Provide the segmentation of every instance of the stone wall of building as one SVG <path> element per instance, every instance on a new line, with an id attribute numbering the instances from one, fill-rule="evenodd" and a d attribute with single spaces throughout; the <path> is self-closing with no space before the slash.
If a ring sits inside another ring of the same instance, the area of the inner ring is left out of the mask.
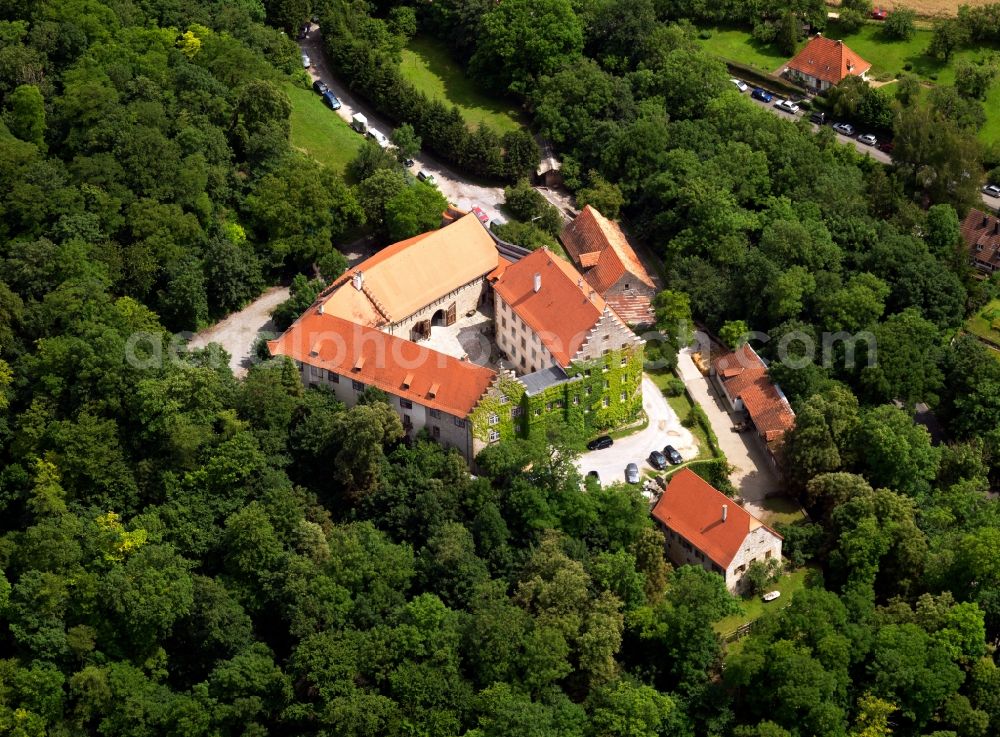
<path id="1" fill-rule="evenodd" d="M 422 308 L 415 313 L 389 325 L 383 330 L 391 334 L 409 340 L 416 340 L 419 336 L 413 331 L 417 324 L 423 321 L 432 321 L 436 312 L 440 309 L 445 317 L 451 305 L 455 306 L 456 319 L 461 319 L 466 313 L 480 308 L 488 302 L 490 289 L 483 276 L 443 296 Z"/>
<path id="2" fill-rule="evenodd" d="M 762 525 L 749 533 L 726 571 L 726 580 L 727 586 L 731 591 L 740 592 L 745 588 L 745 573 L 751 563 L 755 561 L 765 562 L 772 558 L 780 561 L 781 557 L 782 543 L 781 539 Z"/>
<path id="3" fill-rule="evenodd" d="M 639 345 L 644 342 L 631 330 L 614 315 L 610 309 L 606 308 L 603 314 L 594 325 L 578 353 L 574 358 L 574 362 L 581 361 L 595 360 L 613 351 L 625 350 Z"/>
<path id="4" fill-rule="evenodd" d="M 559 364 L 543 345 L 540 338 L 506 303 L 499 295 L 495 293 L 495 331 L 497 344 L 500 349 L 517 368 L 519 374 L 531 373 Z"/>
<path id="5" fill-rule="evenodd" d="M 651 299 L 656 296 L 656 289 L 646 284 L 627 271 L 622 277 L 604 292 L 602 296 L 606 298 L 613 296 L 645 296 Z"/>

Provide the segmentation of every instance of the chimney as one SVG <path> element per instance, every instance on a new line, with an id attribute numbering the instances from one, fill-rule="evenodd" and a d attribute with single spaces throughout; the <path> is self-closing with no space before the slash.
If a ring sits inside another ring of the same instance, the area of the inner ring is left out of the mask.
<path id="1" fill-rule="evenodd" d="M 541 285 L 541 273 L 535 273 L 533 280 L 533 291 L 536 293 L 540 291 Z"/>
<path id="2" fill-rule="evenodd" d="M 722 506 L 722 522 L 725 522 L 727 519 L 728 509 L 728 505 L 724 504 Z"/>
<path id="3" fill-rule="evenodd" d="M 317 308 L 317 313 L 321 315 L 324 314 L 324 304 L 326 303 L 320 302 Z"/>
<path id="4" fill-rule="evenodd" d="M 362 291 L 364 279 L 363 272 L 359 271 L 354 274 L 352 278 L 352 284 L 355 289 L 359 291 Z"/>

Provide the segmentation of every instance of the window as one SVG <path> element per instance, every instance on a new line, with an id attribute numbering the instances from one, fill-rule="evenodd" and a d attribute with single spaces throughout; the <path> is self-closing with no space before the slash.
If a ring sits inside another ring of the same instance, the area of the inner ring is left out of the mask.
<path id="1" fill-rule="evenodd" d="M 588 386 L 588 387 L 585 388 L 585 394 L 586 396 L 590 396 L 592 392 L 592 388 Z"/>
<path id="2" fill-rule="evenodd" d="M 536 417 L 541 415 L 541 408 L 537 408 L 537 406 L 534 410 L 534 414 Z"/>
<path id="3" fill-rule="evenodd" d="M 626 392 L 622 391 L 620 395 L 620 401 L 624 402 L 625 401 L 626 401 L 627 396 Z"/>
<path id="4" fill-rule="evenodd" d="M 360 382 L 356 380 L 352 380 L 352 386 L 355 391 L 363 391 L 365 387 L 364 383 Z"/>
<path id="5" fill-rule="evenodd" d="M 680 538 L 681 545 L 685 550 L 689 551 L 689 552 L 693 550 L 692 546 L 686 539 Z"/>
<path id="6" fill-rule="evenodd" d="M 572 401 L 574 406 L 579 406 L 580 401 L 579 396 L 580 395 L 574 395 Z"/>
<path id="7" fill-rule="evenodd" d="M 310 376 L 318 378 L 322 376 L 322 369 L 318 367 L 310 365 L 309 370 Z"/>
<path id="8" fill-rule="evenodd" d="M 402 409 L 412 409 L 413 405 L 412 401 L 406 399 L 400 398 L 399 402 Z"/>
<path id="9" fill-rule="evenodd" d="M 610 339 L 610 334 L 605 334 L 603 337 L 604 340 L 607 341 Z"/>
<path id="10" fill-rule="evenodd" d="M 430 415 L 431 417 L 436 419 L 440 419 L 441 415 L 441 411 L 434 409 L 430 409 Z"/>
<path id="11" fill-rule="evenodd" d="M 520 343 L 521 343 L 521 347 L 522 349 L 526 349 L 526 339 L 523 337 L 522 336 Z"/>
<path id="12" fill-rule="evenodd" d="M 500 440 L 500 433 L 495 430 L 490 430 L 488 436 L 489 442 L 494 442 Z"/>
<path id="13" fill-rule="evenodd" d="M 626 356 L 622 356 L 620 363 L 621 366 L 623 367 L 627 365 L 627 358 Z"/>
<path id="14" fill-rule="evenodd" d="M 505 317 L 501 317 L 501 326 L 504 328 L 506 328 L 507 322 Z"/>
<path id="15" fill-rule="evenodd" d="M 533 359 L 537 357 L 537 352 L 535 348 L 532 348 L 531 355 Z"/>
<path id="16" fill-rule="evenodd" d="M 587 377 L 590 377 L 592 372 L 591 371 L 589 368 L 584 371 L 584 375 Z"/>
<path id="17" fill-rule="evenodd" d="M 332 383 L 339 383 L 339 375 L 332 371 L 328 371 L 328 375 L 327 376 L 328 380 Z"/>
<path id="18" fill-rule="evenodd" d="M 440 438 L 440 428 L 437 426 L 432 426 L 431 429 L 431 434 L 433 438 Z"/>
<path id="19" fill-rule="evenodd" d="M 509 400 L 509 399 L 505 394 L 501 394 L 500 397 L 500 404 L 507 404 Z"/>
<path id="20" fill-rule="evenodd" d="M 511 408 L 511 418 L 516 418 L 521 416 L 522 412 L 522 407 L 516 406 Z"/>
<path id="21" fill-rule="evenodd" d="M 746 565 L 741 565 L 735 569 L 736 574 L 741 575 L 745 572 L 746 568 Z"/>
<path id="22" fill-rule="evenodd" d="M 765 560 L 771 559 L 772 555 L 772 551 L 769 550 L 765 552 Z"/>
<path id="23" fill-rule="evenodd" d="M 548 402 L 547 404 L 546 402 L 545 408 L 546 412 L 550 412 L 552 410 L 553 406 L 552 402 Z"/>
<path id="24" fill-rule="evenodd" d="M 610 354 L 611 353 L 611 349 L 609 349 L 605 348 L 602 353 L 603 356 L 606 356 Z"/>
<path id="25" fill-rule="evenodd" d="M 602 402 L 603 407 L 608 407 L 610 403 L 608 397 L 603 397 Z"/>
<path id="26" fill-rule="evenodd" d="M 626 290 L 630 289 L 630 283 L 626 282 L 624 285 L 624 287 Z"/>
<path id="27" fill-rule="evenodd" d="M 456 417 L 453 421 L 454 421 L 455 426 L 462 428 L 464 428 L 466 423 L 464 419 Z"/>
<path id="28" fill-rule="evenodd" d="M 608 380 L 604 380 L 603 384 L 603 388 L 606 390 L 610 388 L 610 383 Z"/>
<path id="29" fill-rule="evenodd" d="M 499 423 L 499 418 L 497 414 L 491 413 L 488 417 L 488 425 L 495 425 Z"/>

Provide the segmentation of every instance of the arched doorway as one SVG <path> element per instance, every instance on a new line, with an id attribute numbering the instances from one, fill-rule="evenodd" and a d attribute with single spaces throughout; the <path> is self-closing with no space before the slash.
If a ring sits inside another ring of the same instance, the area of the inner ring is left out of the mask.
<path id="1" fill-rule="evenodd" d="M 431 319 L 431 326 L 444 326 L 447 324 L 446 319 L 446 314 L 444 309 L 438 309 L 433 315 Z"/>

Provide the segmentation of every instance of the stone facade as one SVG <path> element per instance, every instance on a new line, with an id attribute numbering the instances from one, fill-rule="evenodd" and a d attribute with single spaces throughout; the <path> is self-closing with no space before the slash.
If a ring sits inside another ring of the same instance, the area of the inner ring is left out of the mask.
<path id="1" fill-rule="evenodd" d="M 602 315 L 594 325 L 580 349 L 574 358 L 574 362 L 594 360 L 616 351 L 622 351 L 639 346 L 644 342 L 637 336 L 613 314 L 610 309 L 606 308 Z"/>
<path id="2" fill-rule="evenodd" d="M 739 551 L 731 562 L 725 572 L 726 585 L 731 591 L 742 592 L 745 588 L 744 576 L 751 563 L 755 561 L 765 562 L 771 559 L 781 561 L 782 540 L 767 528 L 762 525 L 748 533 L 741 546 Z"/>
<path id="3" fill-rule="evenodd" d="M 495 331 L 497 344 L 500 349 L 517 368 L 520 374 L 533 373 L 558 363 L 543 344 L 539 335 L 521 319 L 499 295 L 495 295 Z"/>
<path id="4" fill-rule="evenodd" d="M 426 429 L 429 435 L 447 448 L 455 448 L 466 458 L 471 461 L 484 444 L 474 442 L 471 421 L 467 418 L 454 416 L 440 410 L 429 408 L 411 400 L 389 394 L 389 405 L 399 414 L 408 437 L 413 438 L 422 430 Z M 349 408 L 357 404 L 359 395 L 366 389 L 366 385 L 347 376 L 342 376 L 318 367 L 303 364 L 299 364 L 303 382 L 307 386 L 322 386 L 332 390 L 337 399 Z"/>
<path id="5" fill-rule="evenodd" d="M 383 328 L 385 332 L 410 340 L 417 341 L 429 335 L 430 325 L 442 325 L 449 324 L 469 312 L 478 309 L 489 302 L 490 292 L 485 277 L 481 277 L 447 294 L 443 295 L 414 313 Z"/>

